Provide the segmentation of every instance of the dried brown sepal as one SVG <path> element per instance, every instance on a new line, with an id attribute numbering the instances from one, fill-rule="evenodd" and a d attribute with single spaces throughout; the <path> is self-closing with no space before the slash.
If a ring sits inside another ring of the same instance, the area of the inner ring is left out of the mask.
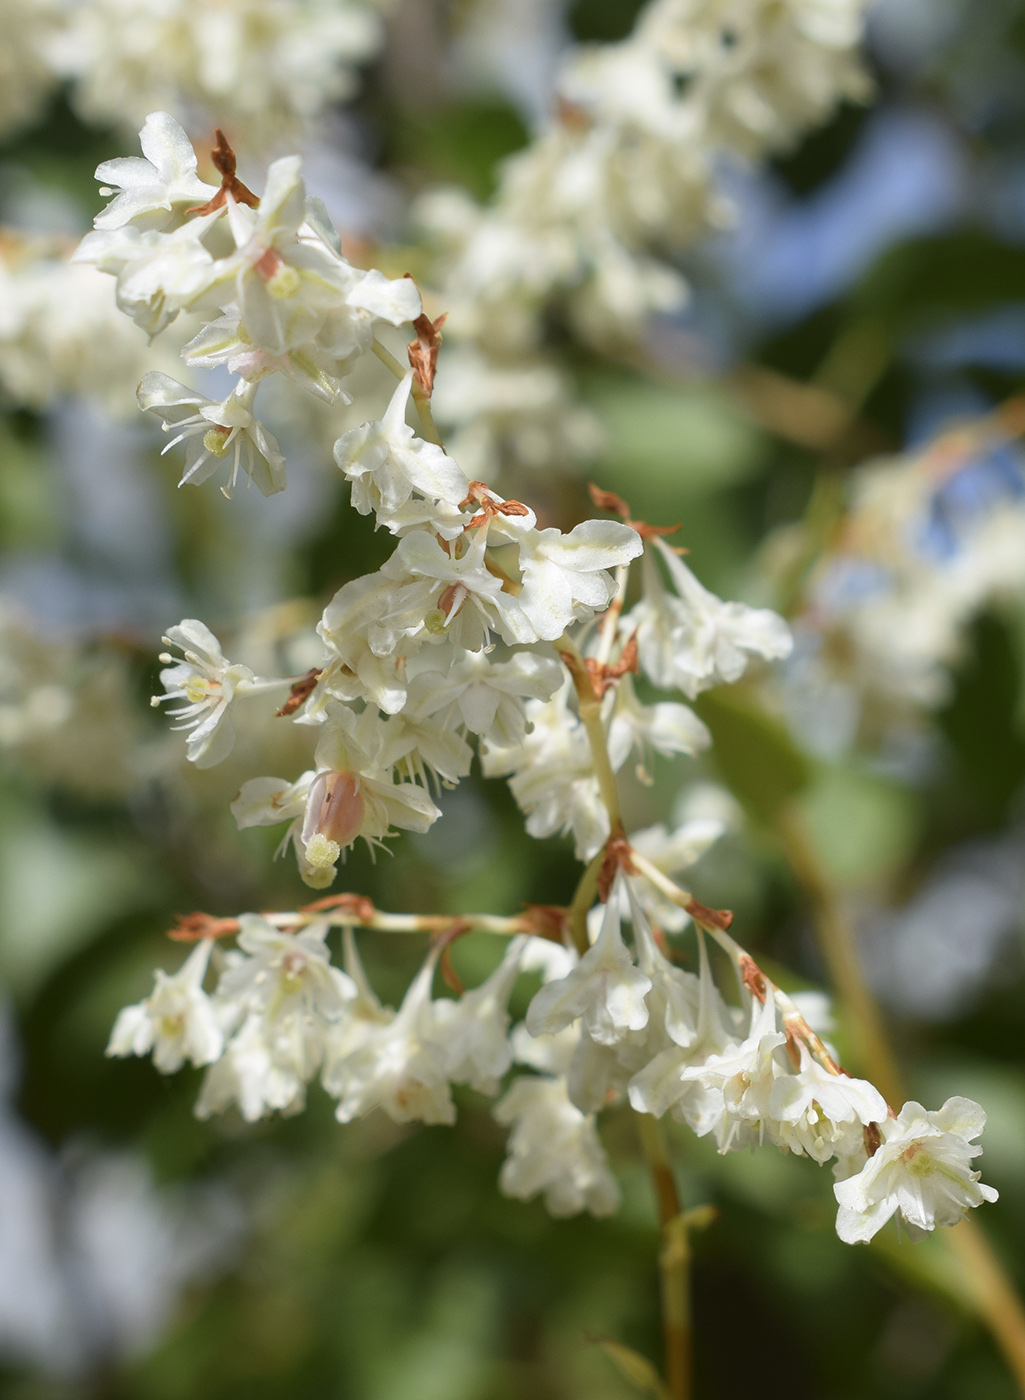
<path id="1" fill-rule="evenodd" d="M 624 521 L 630 521 L 630 509 L 624 499 L 615 493 L 603 489 L 592 483 L 588 483 L 588 491 L 594 505 L 598 508 L 620 515 Z"/>
<path id="2" fill-rule="evenodd" d="M 682 528 L 679 522 L 671 526 L 655 526 L 643 521 L 629 520 L 626 523 L 645 539 L 667 536 L 677 532 Z M 685 554 L 690 552 L 686 547 L 674 547 L 674 552 Z"/>
<path id="3" fill-rule="evenodd" d="M 168 937 L 175 941 L 190 942 L 198 942 L 208 938 L 214 939 L 235 934 L 240 930 L 240 921 L 236 918 L 220 918 L 200 911 L 196 911 L 191 914 L 180 916 L 176 925 L 168 931 Z"/>
<path id="4" fill-rule="evenodd" d="M 352 914 L 355 922 L 362 924 L 371 924 L 376 914 L 375 906 L 369 897 L 353 892 L 347 892 L 325 897 L 302 907 L 300 913 L 316 913 L 336 910 Z"/>
<path id="5" fill-rule="evenodd" d="M 866 1155 L 871 1158 L 882 1144 L 882 1137 L 879 1125 L 875 1123 L 863 1124 L 863 1138 Z"/>
<path id="6" fill-rule="evenodd" d="M 534 936 L 541 937 L 560 944 L 564 943 L 568 925 L 569 910 L 565 907 L 542 904 L 532 904 L 528 903 L 524 905 L 523 921 L 524 931 Z"/>
<path id="7" fill-rule="evenodd" d="M 188 214 L 206 215 L 224 207 L 229 193 L 236 203 L 245 204 L 253 208 L 259 207 L 260 200 L 236 175 L 236 156 L 221 128 L 216 128 L 216 144 L 211 152 L 211 159 L 221 178 L 221 188 L 205 205 L 189 208 Z"/>
<path id="8" fill-rule="evenodd" d="M 729 929 L 733 921 L 733 912 L 729 910 L 717 910 L 704 905 L 692 897 L 687 903 L 686 908 L 696 923 L 703 927 L 725 931 Z"/>
<path id="9" fill-rule="evenodd" d="M 467 495 L 460 504 L 460 508 L 465 510 L 477 505 L 481 508 L 464 529 L 475 528 L 498 515 L 510 517 L 523 517 L 530 514 L 529 508 L 521 502 L 515 500 L 497 501 L 486 484 L 480 481 L 474 480 L 469 483 Z"/>
<path id="10" fill-rule="evenodd" d="M 744 986 L 748 989 L 751 994 L 764 1004 L 767 992 L 767 985 L 765 977 L 761 970 L 752 958 L 746 954 L 742 954 L 739 960 L 739 968 Z"/>
<path id="11" fill-rule="evenodd" d="M 451 946 L 458 939 L 472 932 L 473 925 L 465 920 L 457 920 L 433 936 L 432 941 L 436 947 L 440 947 L 439 967 L 445 984 L 460 997 L 464 994 L 465 986 L 452 965 L 450 955 Z"/>
<path id="12" fill-rule="evenodd" d="M 597 880 L 597 891 L 602 902 L 606 904 L 617 874 L 621 870 L 630 875 L 638 873 L 632 861 L 632 850 L 625 836 L 620 832 L 610 837 L 605 846 L 604 856 Z"/>
<path id="13" fill-rule="evenodd" d="M 311 668 L 303 676 L 292 685 L 289 696 L 282 707 L 275 712 L 275 717 L 287 717 L 296 712 L 312 693 L 316 686 L 322 673 L 322 668 Z"/>
<path id="14" fill-rule="evenodd" d="M 429 399 L 432 393 L 437 364 L 438 353 L 442 340 L 440 332 L 448 313 L 444 313 L 433 321 L 422 312 L 413 322 L 416 339 L 407 346 L 409 362 L 414 372 L 414 376 Z"/>
<path id="15" fill-rule="evenodd" d="M 635 633 L 628 640 L 617 662 L 601 664 L 593 658 L 585 658 L 583 663 L 589 677 L 596 699 L 602 699 L 608 690 L 624 675 L 638 672 L 638 645 Z"/>

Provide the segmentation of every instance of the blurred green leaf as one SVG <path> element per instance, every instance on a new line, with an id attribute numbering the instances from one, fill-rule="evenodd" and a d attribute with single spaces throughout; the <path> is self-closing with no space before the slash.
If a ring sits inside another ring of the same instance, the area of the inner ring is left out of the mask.
<path id="1" fill-rule="evenodd" d="M 766 826 L 772 826 L 783 807 L 810 784 L 814 771 L 810 760 L 797 748 L 783 724 L 750 697 L 735 689 L 718 688 L 703 695 L 696 701 L 695 708 L 712 733 L 716 765 L 724 781 L 751 816 Z"/>

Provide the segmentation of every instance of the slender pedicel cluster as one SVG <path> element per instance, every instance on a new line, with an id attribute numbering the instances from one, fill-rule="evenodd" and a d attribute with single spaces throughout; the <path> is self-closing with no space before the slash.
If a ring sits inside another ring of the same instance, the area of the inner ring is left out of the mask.
<path id="1" fill-rule="evenodd" d="M 388 916 L 354 893 L 329 896 L 294 914 L 190 917 L 175 933 L 198 944 L 176 975 L 159 974 L 152 996 L 120 1013 L 108 1052 L 150 1054 L 165 1073 L 187 1062 L 207 1068 L 196 1111 L 202 1118 L 235 1105 L 246 1120 L 300 1110 L 315 1078 L 335 1100 L 342 1123 L 379 1108 L 398 1122 L 452 1123 L 455 1084 L 498 1098 L 494 1115 L 512 1128 L 501 1188 L 514 1196 L 543 1195 L 554 1214 L 614 1211 L 619 1193 L 596 1130 L 597 1115 L 618 1101 L 655 1118 L 669 1114 L 726 1152 L 765 1141 L 836 1167 L 840 1237 L 867 1240 L 895 1212 L 916 1229 L 952 1222 L 993 1193 L 970 1167 L 984 1114 L 966 1100 L 951 1100 L 936 1114 L 909 1103 L 896 1118 L 872 1084 L 848 1076 L 796 1006 L 729 935 L 730 915 L 703 907 L 669 878 L 698 858 L 727 825 L 715 816 L 629 834 L 622 823 L 616 775 L 632 756 L 643 780 L 656 756 L 699 753 L 711 737 L 686 700 L 789 654 L 791 633 L 779 616 L 709 594 L 656 527 L 634 520 L 622 499 L 593 489 L 595 505 L 621 517 L 586 520 L 568 532 L 540 527 L 533 509 L 468 477 L 438 439 L 429 407 L 439 341 L 413 283 L 350 266 L 320 208 L 306 199 L 296 157 L 275 162 L 261 197 L 239 182 L 227 143 L 218 145 L 219 191 L 198 183 L 194 151 L 171 117 L 154 113 L 143 130 L 148 160 L 102 169 L 122 189 L 78 254 L 117 275 L 120 306 L 153 334 L 185 311 L 205 322 L 183 352 L 188 364 L 226 364 L 238 381 L 219 404 L 156 372 L 144 377 L 139 400 L 184 442 L 187 481 L 201 481 L 227 458 L 230 488 L 241 471 L 268 493 L 285 486 L 281 455 L 253 412 L 259 381 L 277 372 L 329 400 L 358 356 L 374 350 L 399 380 L 382 416 L 338 438 L 333 457 L 352 488 L 352 503 L 395 541 L 386 563 L 338 590 L 319 620 L 320 661 L 300 677 L 262 678 L 226 657 L 206 625 L 191 618 L 168 630 L 162 681 L 194 763 L 207 767 L 226 755 L 242 705 L 274 690 L 277 715 L 309 730 L 310 765 L 299 776 L 249 778 L 231 807 L 240 827 L 282 824 L 306 884 L 327 890 L 356 840 L 381 847 L 396 830 L 425 831 L 443 815 L 435 798 L 469 772 L 475 745 L 486 776 L 504 775 L 534 837 L 569 832 L 586 869 L 571 908 L 532 907 L 518 917 Z M 430 951 L 397 1010 L 380 1005 L 358 958 L 355 928 L 432 933 Z M 434 976 L 453 939 L 477 930 L 511 937 L 507 953 L 481 986 L 435 999 Z M 702 929 L 722 945 L 738 973 L 738 1002 L 727 1002 L 712 977 Z M 510 1028 L 509 997 L 522 971 L 541 971 L 543 981 L 519 1026 Z M 413 324 L 408 373 L 375 338 L 379 326 Z M 697 926 L 697 973 L 676 966 L 664 933 Z M 640 597 L 626 610 L 629 565 L 640 558 Z M 333 967 L 328 935 L 343 928 L 344 969 Z M 667 696 L 650 702 L 633 687 L 635 672 Z M 214 940 L 232 932 L 237 945 L 225 953 Z M 505 1079 L 515 1063 L 533 1072 Z"/>

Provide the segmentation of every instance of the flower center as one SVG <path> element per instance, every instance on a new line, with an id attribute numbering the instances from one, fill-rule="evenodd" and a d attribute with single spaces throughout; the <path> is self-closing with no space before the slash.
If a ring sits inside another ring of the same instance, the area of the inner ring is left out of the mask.
<path id="1" fill-rule="evenodd" d="M 227 450 L 231 429 L 220 425 L 215 425 L 204 434 L 203 445 L 207 452 L 218 457 L 224 456 Z"/>

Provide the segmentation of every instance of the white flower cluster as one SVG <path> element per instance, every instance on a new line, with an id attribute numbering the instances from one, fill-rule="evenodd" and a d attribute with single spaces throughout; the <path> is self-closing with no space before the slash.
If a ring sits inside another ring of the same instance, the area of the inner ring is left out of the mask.
<path id="1" fill-rule="evenodd" d="M 302 1109 L 308 1084 L 318 1076 L 343 1123 L 379 1108 L 396 1122 L 452 1123 L 457 1115 L 450 1088 L 461 1083 L 494 1098 L 514 1062 L 538 1072 L 515 1077 L 493 1111 L 512 1130 L 499 1184 L 507 1194 L 526 1199 L 541 1193 L 554 1215 L 613 1213 L 620 1194 L 596 1129 L 597 1113 L 625 1098 L 639 1114 L 671 1115 L 726 1152 L 765 1141 L 821 1163 L 836 1159 L 837 1231 L 846 1242 L 869 1240 L 896 1212 L 913 1231 L 954 1224 L 968 1209 L 997 1197 L 970 1166 L 986 1115 L 968 1099 L 951 1099 L 935 1114 L 911 1102 L 894 1118 L 874 1086 L 844 1074 L 788 998 L 781 1014 L 769 983 L 754 981 L 738 1007 L 727 1006 L 713 980 L 702 941 L 699 976 L 682 970 L 664 954 L 642 909 L 646 883 L 621 877 L 584 957 L 539 938 L 516 936 L 490 978 L 456 998 L 431 998 L 440 942 L 432 949 L 397 1010 L 381 1007 L 361 966 L 351 925 L 345 929 L 345 972 L 332 967 L 325 940 L 330 926 L 354 915 L 311 914 L 289 931 L 258 915 L 241 916 L 236 950 L 218 954 L 221 970 L 214 993 L 203 990 L 213 942 L 206 937 L 172 977 L 160 971 L 151 997 L 120 1012 L 108 1049 L 109 1055 L 152 1054 L 158 1070 L 174 1073 L 185 1062 L 208 1067 L 195 1110 L 201 1118 L 236 1105 L 246 1120 Z M 548 979 L 529 1004 L 525 1022 L 510 1032 L 509 998 L 518 975 L 536 966 Z M 633 927 L 633 950 L 624 941 L 620 915 L 625 904 Z"/>
<path id="2" fill-rule="evenodd" d="M 942 704 L 950 694 L 951 670 L 962 655 L 968 625 L 987 605 L 1025 592 L 1025 457 L 983 420 L 943 434 L 926 447 L 897 457 L 869 461 L 855 473 L 848 510 L 835 547 L 822 556 L 808 585 L 804 609 L 796 625 L 797 649 L 786 679 L 786 696 L 796 724 L 826 751 L 844 749 L 860 736 L 876 742 L 895 723 Z"/>
<path id="3" fill-rule="evenodd" d="M 120 315 L 111 300 L 109 280 L 93 267 L 69 262 L 69 251 L 56 240 L 25 236 L 6 230 L 0 240 L 0 385 L 7 400 L 32 409 L 41 409 L 60 396 L 81 395 L 102 401 L 110 412 L 122 417 L 136 410 L 134 387 L 153 358 L 146 335 Z M 102 356 L 96 354 L 96 346 L 103 346 Z"/>
<path id="4" fill-rule="evenodd" d="M 494 200 L 485 208 L 457 189 L 434 192 L 420 202 L 420 219 L 442 246 L 441 294 L 449 315 L 447 333 L 463 342 L 460 358 L 442 368 L 439 405 L 444 420 L 458 430 L 452 448 L 477 473 L 505 458 L 526 465 L 563 460 L 568 444 L 587 451 L 588 433 L 576 426 L 567 445 L 565 423 L 551 413 L 551 397 L 565 387 L 542 353 L 545 319 L 553 312 L 570 318 L 578 333 L 597 348 L 637 335 L 653 313 L 677 309 L 686 298 L 686 285 L 667 257 L 729 221 L 732 212 L 718 185 L 723 159 L 753 159 L 785 146 L 828 116 L 842 98 L 864 99 L 870 88 L 857 56 L 867 4 L 858 0 L 651 0 L 623 42 L 572 49 L 558 74 L 554 115 L 528 147 L 505 162 Z M 497 387 L 511 375 L 535 388 L 516 420 L 510 423 Z"/>
<path id="5" fill-rule="evenodd" d="M 144 377 L 138 398 L 185 444 L 185 481 L 203 481 L 225 457 L 267 494 L 284 486 L 282 455 L 252 412 L 259 380 L 279 372 L 329 401 L 358 356 L 374 349 L 399 380 L 383 416 L 344 433 L 333 450 L 355 507 L 395 541 L 382 567 L 341 586 L 319 622 L 320 662 L 300 677 L 265 678 L 228 659 L 206 625 L 191 618 L 168 630 L 161 679 L 194 764 L 209 767 L 228 753 L 240 700 L 279 688 L 280 714 L 311 730 L 312 765 L 297 778 L 252 777 L 231 805 L 239 826 L 284 824 L 304 882 L 326 890 L 354 841 L 378 847 L 397 829 L 424 832 L 442 815 L 431 793 L 469 773 L 475 736 L 485 773 L 505 775 L 535 837 L 568 831 L 587 870 L 573 910 L 510 919 L 380 915 L 359 895 L 330 896 L 296 915 L 193 920 L 184 933 L 202 940 L 177 975 L 159 974 L 152 997 L 120 1013 L 109 1053 L 148 1054 L 168 1073 L 187 1061 L 208 1067 L 196 1110 L 203 1117 L 235 1105 L 246 1119 L 299 1110 L 318 1076 L 345 1122 L 379 1107 L 396 1121 L 453 1122 L 453 1083 L 495 1097 L 515 1059 L 538 1072 L 515 1080 L 494 1111 L 513 1130 L 500 1184 L 514 1196 L 542 1194 L 555 1214 L 614 1210 L 619 1193 L 594 1126 L 597 1112 L 618 1099 L 657 1117 L 669 1112 L 726 1151 L 767 1138 L 785 1150 L 840 1163 L 841 1236 L 866 1239 L 896 1210 L 917 1228 L 949 1221 L 993 1194 L 969 1168 L 982 1111 L 954 1100 L 934 1116 L 911 1104 L 894 1123 L 873 1086 L 845 1076 L 804 1019 L 725 934 L 725 917 L 696 904 L 668 880 L 717 838 L 726 824 L 716 818 L 626 835 L 614 778 L 632 754 L 643 782 L 651 755 L 692 754 L 709 743 L 702 721 L 676 698 L 644 703 L 631 675 L 688 698 L 740 678 L 753 658 L 785 658 L 791 635 L 781 617 L 709 594 L 655 528 L 633 520 L 621 499 L 595 491 L 595 501 L 624 518 L 586 520 L 568 532 L 540 526 L 532 508 L 469 478 L 437 438 L 429 405 L 438 342 L 413 282 L 351 267 L 319 207 L 305 198 L 297 157 L 275 161 L 260 199 L 239 182 L 226 142 L 216 150 L 221 190 L 200 183 L 193 148 L 171 116 L 152 113 L 142 132 L 145 159 L 106 162 L 98 174 L 119 190 L 77 255 L 116 275 L 120 308 L 154 335 L 186 309 L 206 322 L 182 353 L 190 364 L 226 366 L 239 377 L 233 394 L 215 404 L 158 372 Z M 439 934 L 398 1010 L 381 1007 L 355 953 L 354 926 Z M 516 937 L 488 981 L 455 999 L 432 997 L 433 976 L 450 939 L 476 926 Z M 741 1007 L 728 1007 L 712 980 L 702 943 L 700 976 L 676 968 L 652 928 L 682 928 L 688 913 L 721 939 L 742 975 Z M 547 979 L 511 1037 L 508 1000 L 519 971 L 535 968 Z M 415 323 L 408 374 L 374 337 L 378 326 Z M 220 976 L 212 995 L 204 987 L 217 933 L 238 932 L 237 948 L 217 955 Z M 326 939 L 333 924 L 345 928 L 345 971 L 332 967 Z M 624 613 L 630 563 L 643 555 L 640 598 Z M 623 940 L 622 918 L 633 924 L 633 949 Z M 406 419 L 415 407 L 424 436 Z"/>
<path id="6" fill-rule="evenodd" d="M 133 131 L 148 111 L 161 106 L 200 130 L 218 121 L 249 147 L 264 151 L 309 125 L 327 105 L 353 95 L 359 66 L 375 55 L 383 41 L 383 27 L 375 5 L 357 0 L 221 0 L 212 5 L 196 0 L 81 0 L 63 4 L 50 0 L 3 0 L 0 10 L 6 38 L 0 54 L 0 131 L 30 118 L 57 81 L 70 83 L 70 102 L 85 122 Z"/>
<path id="7" fill-rule="evenodd" d="M 628 615 L 579 640 L 596 655 L 581 657 L 567 631 L 605 610 L 621 590 L 629 563 L 645 552 L 643 528 L 610 520 L 586 520 L 568 533 L 539 527 L 533 510 L 469 479 L 439 443 L 417 435 L 406 419 L 411 399 L 423 406 L 423 379 L 413 369 L 401 377 L 383 417 L 343 434 L 333 455 L 351 490 L 352 505 L 397 539 L 393 553 L 379 570 L 345 584 L 326 607 L 319 628 L 324 654 L 306 680 L 261 679 L 228 660 L 204 623 L 188 618 L 165 639 L 183 651 L 183 661 L 165 655 L 165 698 L 185 702 L 173 712 L 189 732 L 188 757 L 202 767 L 219 762 L 232 747 L 232 715 L 239 699 L 290 683 L 297 687 L 285 710 L 319 731 L 312 767 L 296 779 L 259 777 L 246 782 L 232 808 L 240 826 L 289 823 L 284 843 L 294 845 L 302 877 L 316 889 L 331 885 L 340 859 L 358 837 L 376 846 L 395 828 L 424 832 L 441 814 L 426 789 L 430 778 L 452 785 L 471 770 L 470 734 L 477 737 L 486 774 L 505 774 L 535 836 L 572 830 L 579 855 L 589 859 L 610 836 L 610 823 L 569 675 L 557 652 L 600 678 L 601 724 L 614 770 L 635 754 L 642 769 L 649 754 L 694 753 L 708 745 L 707 731 L 691 710 L 674 700 L 642 705 L 628 673 L 638 665 L 656 685 L 694 697 L 707 687 L 738 679 L 751 657 L 785 657 L 791 641 L 781 618 L 714 598 L 656 535 L 646 554 L 642 598 Z M 187 309 L 209 319 L 182 352 L 190 365 L 227 365 L 239 378 L 233 392 L 217 404 L 158 371 L 144 375 L 138 398 L 185 447 L 184 482 L 201 482 L 227 462 L 229 492 L 241 471 L 267 495 L 284 487 L 284 463 L 275 441 L 252 412 L 259 381 L 278 371 L 324 399 L 339 396 L 341 379 L 360 355 L 379 346 L 374 329 L 420 317 L 420 299 L 413 281 L 355 269 L 338 253 L 334 232 L 304 192 L 297 157 L 275 161 L 260 199 L 238 183 L 230 150 L 218 150 L 224 182 L 220 192 L 199 182 L 194 149 L 173 117 L 156 112 L 142 128 L 143 158 L 108 161 L 97 174 L 119 190 L 75 255 L 116 274 L 119 306 L 153 334 Z"/>
<path id="8" fill-rule="evenodd" d="M 215 153 L 224 177 L 219 191 L 198 179 L 196 154 L 181 126 L 168 113 L 150 113 L 140 134 L 144 156 L 103 162 L 96 174 L 117 197 L 99 214 L 74 259 L 116 276 L 118 307 L 152 337 L 187 310 L 204 316 L 204 327 L 182 350 L 189 366 L 225 366 L 239 377 L 234 391 L 217 404 L 158 371 L 145 375 L 139 390 L 140 403 L 178 431 L 169 445 L 186 440 L 186 481 L 203 481 L 221 465 L 230 462 L 228 493 L 241 471 L 267 495 L 284 487 L 284 462 L 275 439 L 251 413 L 259 380 L 279 372 L 328 403 L 341 395 L 340 381 L 359 357 L 373 347 L 375 326 L 408 322 L 420 314 L 420 297 L 413 282 L 355 268 L 341 256 L 337 235 L 317 203 L 306 198 L 298 156 L 273 162 L 260 200 L 234 176 L 234 154 L 223 142 Z"/>

